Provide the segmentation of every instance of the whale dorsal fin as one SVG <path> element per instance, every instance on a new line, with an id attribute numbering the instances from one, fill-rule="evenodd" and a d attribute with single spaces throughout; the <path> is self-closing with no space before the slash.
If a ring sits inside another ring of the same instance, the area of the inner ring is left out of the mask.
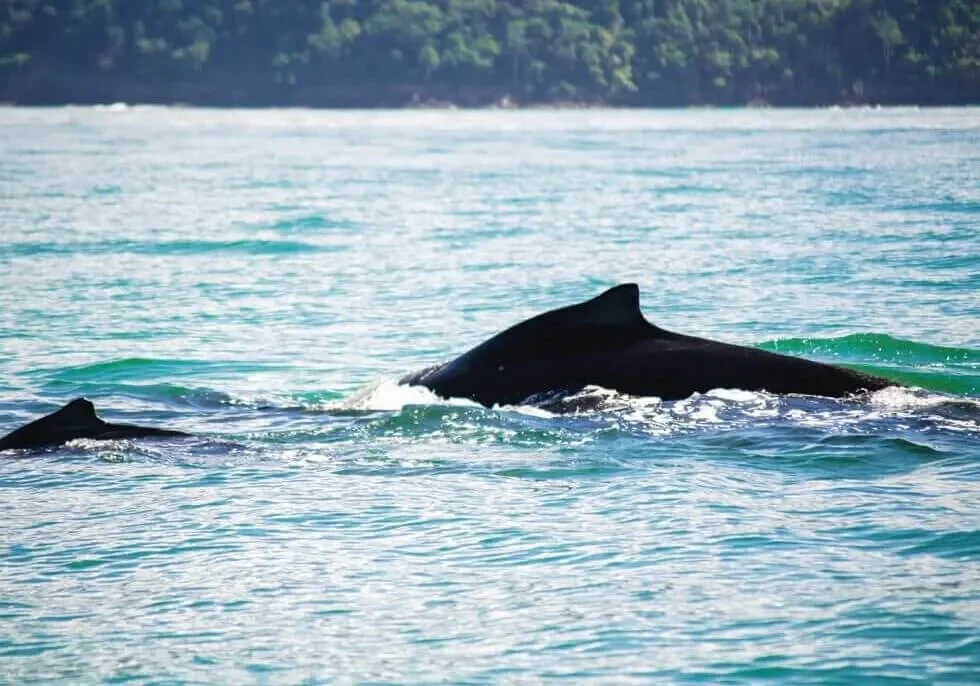
<path id="1" fill-rule="evenodd" d="M 611 288 L 592 299 L 583 303 L 565 308 L 563 312 L 574 318 L 579 324 L 589 326 L 620 327 L 629 327 L 646 322 L 640 309 L 640 301 L 639 288 L 636 283 L 625 283 Z"/>
<path id="2" fill-rule="evenodd" d="M 625 283 L 611 288 L 592 299 L 576 305 L 553 311 L 567 317 L 572 326 L 602 328 L 621 333 L 628 332 L 646 337 L 671 340 L 686 339 L 691 341 L 700 340 L 660 328 L 646 319 L 641 310 L 638 284 L 632 283 Z"/>
<path id="3" fill-rule="evenodd" d="M 38 419 L 0 438 L 0 450 L 36 447 L 61 443 L 72 438 L 87 436 L 90 432 L 99 430 L 105 424 L 97 417 L 93 404 L 85 398 L 76 398 L 55 412 Z"/>
<path id="4" fill-rule="evenodd" d="M 458 365 L 480 364 L 495 367 L 507 360 L 526 358 L 546 348 L 559 355 L 575 348 L 592 347 L 614 340 L 620 342 L 633 336 L 647 335 L 658 330 L 644 318 L 639 306 L 639 289 L 636 283 L 626 283 L 611 288 L 589 300 L 546 312 L 514 325 L 465 353 L 455 361 Z"/>
<path id="5" fill-rule="evenodd" d="M 126 424 L 106 423 L 97 416 L 94 405 L 86 398 L 76 398 L 56 411 L 17 429 L 6 436 L 0 438 L 0 451 L 12 449 L 32 449 L 59 445 L 78 438 L 107 439 L 172 436 L 187 436 L 184 432 Z"/>
<path id="6" fill-rule="evenodd" d="M 101 423 L 101 420 L 97 417 L 93 403 L 85 398 L 76 398 L 54 413 L 45 418 L 57 421 L 64 424 L 73 426 L 80 425 L 85 425 L 95 423 Z"/>

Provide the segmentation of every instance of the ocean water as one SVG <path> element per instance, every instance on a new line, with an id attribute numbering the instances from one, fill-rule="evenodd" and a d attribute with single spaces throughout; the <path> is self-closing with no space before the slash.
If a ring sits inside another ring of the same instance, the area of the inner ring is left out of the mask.
<path id="1" fill-rule="evenodd" d="M 93 399 L 103 417 L 193 431 L 189 440 L 88 442 L 0 459 L 0 681 L 7 683 L 612 683 L 977 684 L 980 674 L 980 110 L 371 112 L 219 111 L 117 107 L 0 110 L 0 434 L 81 395 Z M 858 400 L 781 397 L 724 388 L 677 402 L 610 396 L 601 408 L 561 417 L 536 406 L 486 408 L 395 385 L 400 374 L 453 357 L 512 323 L 627 281 L 639 283 L 646 318 L 667 328 L 854 366 L 907 384 Z"/>

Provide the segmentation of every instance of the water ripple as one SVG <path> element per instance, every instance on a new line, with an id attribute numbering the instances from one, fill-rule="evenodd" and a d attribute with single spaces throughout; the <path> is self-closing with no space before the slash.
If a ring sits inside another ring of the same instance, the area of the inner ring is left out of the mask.
<path id="1" fill-rule="evenodd" d="M 181 428 L 197 435 L 189 440 L 76 442 L 62 448 L 0 461 L 0 651 L 3 679 L 13 683 L 492 682 L 977 683 L 980 651 L 980 371 L 975 243 L 980 230 L 975 193 L 980 130 L 978 110 L 447 112 L 210 111 L 175 108 L 0 109 L 0 432 L 84 393 L 107 419 Z M 633 398 L 593 387 L 576 396 L 490 409 L 394 384 L 403 373 L 444 360 L 525 317 L 629 280 L 639 282 L 646 316 L 664 327 L 858 367 L 911 385 L 847 401 L 719 390 L 674 402 Z"/>

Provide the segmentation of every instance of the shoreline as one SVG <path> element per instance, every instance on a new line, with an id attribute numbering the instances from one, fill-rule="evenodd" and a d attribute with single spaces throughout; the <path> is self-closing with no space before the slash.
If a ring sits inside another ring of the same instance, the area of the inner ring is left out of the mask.
<path id="1" fill-rule="evenodd" d="M 960 103 L 907 102 L 875 103 L 834 102 L 815 104 L 700 104 L 658 105 L 599 102 L 584 103 L 542 102 L 515 104 L 505 107 L 494 105 L 465 105 L 452 103 L 391 105 L 344 105 L 293 103 L 246 104 L 238 103 L 201 103 L 177 101 L 128 101 L 124 100 L 90 101 L 29 102 L 7 101 L 0 99 L 0 107 L 12 109 L 52 109 L 69 108 L 114 110 L 147 109 L 228 110 L 286 110 L 356 112 L 385 111 L 502 112 L 565 111 L 588 110 L 625 111 L 734 111 L 753 110 L 798 111 L 817 110 L 857 110 L 862 111 L 936 109 L 966 109 L 980 107 L 980 103 L 967 102 Z"/>
<path id="2" fill-rule="evenodd" d="M 957 93 L 955 98 L 948 92 L 915 93 L 910 87 L 903 92 L 831 92 L 826 89 L 754 96 L 749 98 L 720 98 L 715 100 L 644 97 L 638 94 L 609 98 L 519 98 L 508 89 L 497 86 L 476 86 L 457 88 L 435 85 L 410 84 L 395 86 L 300 86 L 260 89 L 248 85 L 220 84 L 210 81 L 159 83 L 152 85 L 129 78 L 82 79 L 80 74 L 59 72 L 50 68 L 34 68 L 0 79 L 0 105 L 18 107 L 110 106 L 118 102 L 130 106 L 154 106 L 178 108 L 229 109 L 392 110 L 582 110 L 586 109 L 663 110 L 705 109 L 870 109 L 890 107 L 957 107 L 980 106 L 980 94 Z"/>

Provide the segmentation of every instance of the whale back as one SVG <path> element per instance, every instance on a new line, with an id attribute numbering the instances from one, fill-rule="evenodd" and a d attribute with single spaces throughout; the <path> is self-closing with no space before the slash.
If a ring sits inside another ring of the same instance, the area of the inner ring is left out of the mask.
<path id="1" fill-rule="evenodd" d="M 451 363 L 469 366 L 480 364 L 495 365 L 513 363 L 545 354 L 558 357 L 654 334 L 660 331 L 644 318 L 639 306 L 639 288 L 634 282 L 616 286 L 587 301 L 545 312 L 512 326 L 466 352 Z"/>
<path id="2" fill-rule="evenodd" d="M 152 437 L 172 437 L 187 436 L 184 432 L 125 424 L 108 423 L 99 418 L 91 401 L 84 398 L 76 398 L 58 410 L 19 428 L 0 439 L 0 450 L 31 449 L 59 445 L 75 439 L 84 438 L 106 439 Z"/>
<path id="3" fill-rule="evenodd" d="M 0 450 L 27 448 L 47 444 L 65 442 L 64 436 L 81 437 L 98 432 L 104 424 L 96 415 L 94 405 L 85 398 L 76 398 L 55 412 L 29 423 L 0 439 Z"/>
<path id="4" fill-rule="evenodd" d="M 401 379 L 401 383 L 424 385 L 443 397 L 468 397 L 485 404 L 516 402 L 539 390 L 554 390 L 578 387 L 587 381 L 589 366 L 575 365 L 572 361 L 601 355 L 607 351 L 627 347 L 639 341 L 672 334 L 658 329 L 644 318 L 639 306 L 639 287 L 634 283 L 626 283 L 614 287 L 587 301 L 545 312 L 510 327 L 445 364 L 424 369 Z"/>
<path id="5" fill-rule="evenodd" d="M 574 391 L 591 384 L 633 395 L 676 399 L 717 388 L 734 388 L 782 393 L 799 393 L 837 397 L 862 390 L 878 390 L 891 382 L 838 366 L 664 330 L 647 321 L 640 310 L 638 285 L 627 283 L 611 288 L 590 300 L 543 313 L 512 326 L 447 363 L 428 368 L 403 378 L 400 383 L 423 385 L 442 397 L 467 397 L 488 406 L 517 403 L 535 395 Z"/>

